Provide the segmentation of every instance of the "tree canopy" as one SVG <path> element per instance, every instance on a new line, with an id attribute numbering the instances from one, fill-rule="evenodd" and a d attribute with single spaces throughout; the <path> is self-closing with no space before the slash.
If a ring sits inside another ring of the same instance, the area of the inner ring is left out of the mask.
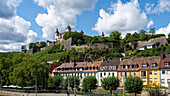
<path id="1" fill-rule="evenodd" d="M 87 92 L 88 91 L 92 92 L 91 91 L 92 89 L 96 89 L 97 87 L 97 80 L 95 76 L 88 76 L 84 78 L 82 82 L 82 84 L 83 90 Z"/>

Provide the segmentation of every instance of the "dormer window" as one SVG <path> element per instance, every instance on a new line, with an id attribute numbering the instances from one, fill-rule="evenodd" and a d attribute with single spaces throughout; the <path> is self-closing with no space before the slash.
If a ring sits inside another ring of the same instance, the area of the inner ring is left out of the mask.
<path id="1" fill-rule="evenodd" d="M 123 67 L 125 66 L 121 65 L 121 69 L 125 68 Z"/>
<path id="2" fill-rule="evenodd" d="M 138 68 L 138 67 L 137 63 L 135 66 L 134 64 L 134 68 Z"/>
<path id="3" fill-rule="evenodd" d="M 157 65 L 158 64 L 154 63 L 153 62 L 152 67 L 156 67 Z"/>
<path id="4" fill-rule="evenodd" d="M 107 66 L 105 66 L 105 71 L 107 68 Z"/>
<path id="5" fill-rule="evenodd" d="M 109 70 L 113 69 L 112 68 L 112 66 L 109 66 Z"/>
<path id="6" fill-rule="evenodd" d="M 113 70 L 116 70 L 116 66 L 113 66 Z"/>
<path id="7" fill-rule="evenodd" d="M 164 63 L 166 67 L 167 66 L 169 65 L 169 62 L 166 62 Z"/>
<path id="8" fill-rule="evenodd" d="M 142 64 L 142 68 L 144 68 L 148 67 L 147 64 Z"/>
<path id="9" fill-rule="evenodd" d="M 128 65 L 126 65 L 125 67 L 127 70 L 128 66 Z"/>
<path id="10" fill-rule="evenodd" d="M 129 68 L 132 68 L 132 65 L 129 65 Z"/>

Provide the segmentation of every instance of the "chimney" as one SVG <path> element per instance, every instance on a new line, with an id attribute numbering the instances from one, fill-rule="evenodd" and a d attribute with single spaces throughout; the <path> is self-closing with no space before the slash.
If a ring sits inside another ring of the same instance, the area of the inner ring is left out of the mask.
<path id="1" fill-rule="evenodd" d="M 124 58 L 120 58 L 120 61 L 124 60 L 122 59 Z"/>

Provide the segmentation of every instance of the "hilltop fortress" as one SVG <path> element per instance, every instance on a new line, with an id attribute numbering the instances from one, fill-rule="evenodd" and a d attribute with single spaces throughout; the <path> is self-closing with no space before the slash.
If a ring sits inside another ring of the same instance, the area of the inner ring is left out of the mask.
<path id="1" fill-rule="evenodd" d="M 59 44 L 64 45 L 64 50 L 66 51 L 71 49 L 74 48 L 77 50 L 75 51 L 84 52 L 85 52 L 85 49 L 88 48 L 92 48 L 94 50 L 110 49 L 112 49 L 119 46 L 120 45 L 119 42 L 101 42 L 91 43 L 88 45 L 83 45 L 79 46 L 73 45 L 73 39 L 72 37 L 65 40 L 64 37 L 63 39 L 65 33 L 68 32 L 72 32 L 72 30 L 70 26 L 68 25 L 66 28 L 66 32 L 60 33 L 57 27 L 56 31 L 54 35 L 55 35 L 55 41 L 51 41 L 47 40 L 47 46 L 39 49 L 37 48 L 30 49 L 25 52 L 26 54 L 30 54 L 30 55 L 34 53 L 39 51 L 44 50 L 51 48 L 52 48 L 53 45 L 55 45 Z M 144 47 L 150 46 L 151 48 L 155 48 L 154 47 L 156 43 L 156 42 L 160 42 L 160 45 L 164 45 L 168 42 L 167 41 L 165 36 L 160 36 L 162 37 L 154 38 L 153 38 L 148 41 L 137 41 L 137 45 L 136 47 L 137 49 L 141 49 L 143 50 L 146 48 Z M 83 31 L 79 32 L 84 34 L 84 32 Z M 104 34 L 101 35 L 104 36 Z M 128 44 L 131 45 L 131 43 Z"/>

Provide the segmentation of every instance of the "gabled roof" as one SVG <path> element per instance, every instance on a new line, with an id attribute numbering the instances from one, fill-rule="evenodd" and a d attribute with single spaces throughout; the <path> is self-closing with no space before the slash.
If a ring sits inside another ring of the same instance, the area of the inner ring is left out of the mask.
<path id="1" fill-rule="evenodd" d="M 164 56 L 166 57 L 162 59 L 161 62 L 160 68 L 170 68 L 170 66 L 169 64 L 168 66 L 164 66 L 166 65 L 163 63 L 168 62 L 169 62 L 170 65 L 170 62 L 170 54 L 169 54 Z"/>
<path id="2" fill-rule="evenodd" d="M 101 66 L 119 66 L 120 62 L 120 60 L 108 60 L 103 62 L 102 61 Z"/>
<path id="3" fill-rule="evenodd" d="M 74 64 L 75 63 L 63 63 L 58 67 L 56 68 L 74 68 Z M 77 65 L 75 67 L 85 67 L 83 68 L 87 67 L 88 62 L 76 62 Z"/>

